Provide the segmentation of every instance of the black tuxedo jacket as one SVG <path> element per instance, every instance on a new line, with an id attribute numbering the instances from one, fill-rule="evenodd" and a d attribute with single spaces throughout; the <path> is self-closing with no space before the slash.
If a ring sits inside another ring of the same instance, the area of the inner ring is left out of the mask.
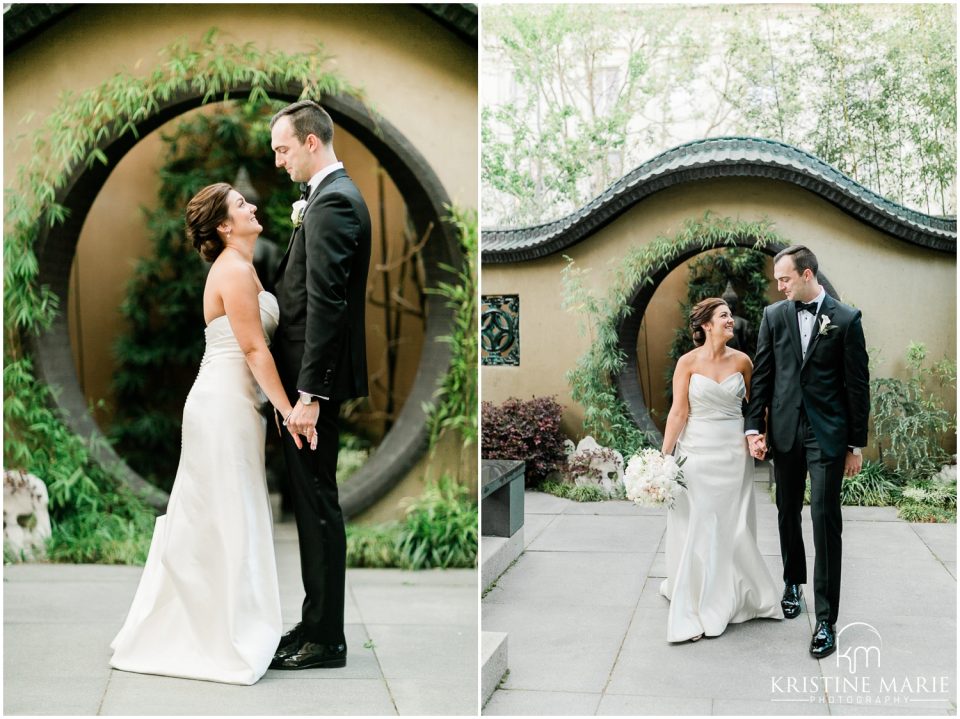
<path id="1" fill-rule="evenodd" d="M 869 384 L 868 361 L 861 321 L 861 312 L 826 295 L 815 320 L 807 353 L 803 359 L 795 302 L 784 300 L 765 308 L 760 328 L 744 428 L 766 433 L 765 410 L 769 408 L 771 446 L 779 453 L 791 450 L 796 438 L 801 406 L 805 411 L 819 446 L 826 457 L 841 457 L 849 446 L 866 447 L 869 410 Z M 821 320 L 825 315 L 830 320 L 826 334 L 820 334 Z"/>
<path id="2" fill-rule="evenodd" d="M 371 246 L 371 221 L 366 205 L 357 188 L 343 169 L 338 169 L 323 179 L 309 197 L 301 225 L 295 228 L 288 248 L 278 268 L 276 287 L 280 318 L 272 346 L 282 383 L 291 395 L 298 390 L 340 401 L 366 395 L 368 390 L 365 338 L 365 293 Z"/>

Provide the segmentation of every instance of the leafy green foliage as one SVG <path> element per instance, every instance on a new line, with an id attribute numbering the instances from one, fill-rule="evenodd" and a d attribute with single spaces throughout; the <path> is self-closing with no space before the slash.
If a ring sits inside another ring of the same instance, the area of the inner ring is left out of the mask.
<path id="1" fill-rule="evenodd" d="M 957 490 L 956 481 L 949 484 L 940 484 L 924 480 L 918 480 L 902 490 L 898 516 L 906 521 L 915 522 L 956 522 Z"/>
<path id="2" fill-rule="evenodd" d="M 351 567 L 391 567 L 405 569 L 460 568 L 472 568 L 476 566 L 477 555 L 479 514 L 475 498 L 471 496 L 467 488 L 445 474 L 439 481 L 428 486 L 424 494 L 410 506 L 404 521 L 368 527 L 351 525 L 347 527 L 347 564 Z"/>
<path id="3" fill-rule="evenodd" d="M 247 83 L 253 101 L 266 102 L 271 89 L 300 83 L 304 98 L 333 94 L 362 95 L 338 74 L 325 68 L 331 57 L 318 45 L 313 51 L 289 54 L 279 50 L 261 51 L 251 43 L 240 45 L 221 42 L 212 28 L 195 47 L 182 38 L 165 50 L 166 61 L 142 75 L 119 73 L 102 84 L 81 93 L 65 92 L 57 108 L 33 132 L 27 160 L 18 169 L 14 182 L 5 188 L 4 279 L 4 466 L 28 470 L 48 483 L 54 532 L 50 556 L 62 561 L 143 561 L 153 515 L 106 470 L 91 460 L 86 440 L 71 433 L 50 408 L 51 390 L 35 379 L 32 364 L 23 351 L 23 335 L 48 328 L 60 309 L 53 291 L 38 282 L 39 265 L 33 248 L 40 228 L 64 222 L 67 210 L 56 202 L 57 193 L 67 182 L 75 168 L 108 160 L 97 144 L 112 134 L 137 136 L 136 124 L 156 113 L 162 103 L 191 88 L 204 94 L 204 104 L 226 96 L 231 88 Z"/>
<path id="4" fill-rule="evenodd" d="M 844 478 L 841 488 L 841 503 L 845 505 L 866 506 L 889 506 L 895 503 L 902 484 L 902 479 L 889 471 L 883 463 L 865 461 L 860 472 L 852 477 Z"/>
<path id="5" fill-rule="evenodd" d="M 564 482 L 545 481 L 535 488 L 540 491 L 554 495 L 563 498 L 579 502 L 595 502 L 606 501 L 610 498 L 601 486 L 585 484 L 579 486 Z"/>
<path id="6" fill-rule="evenodd" d="M 905 380 L 893 378 L 877 378 L 871 381 L 871 411 L 881 460 L 890 468 L 909 481 L 928 479 L 950 458 L 943 446 L 945 435 L 956 428 L 956 418 L 943 408 L 942 393 L 944 388 L 956 389 L 956 361 L 946 359 L 928 368 L 923 366 L 926 358 L 926 347 L 921 343 L 910 343 L 906 355 L 910 376 Z"/>
<path id="7" fill-rule="evenodd" d="M 52 536 L 48 543 L 48 557 L 55 562 L 141 563 L 145 561 L 155 514 L 90 457 L 89 444 L 69 430 L 50 408 L 51 398 L 49 388 L 34 379 L 30 358 L 23 358 L 7 363 L 4 368 L 4 462 L 7 467 L 19 467 L 41 478 L 47 486 L 52 529 Z"/>
<path id="8" fill-rule="evenodd" d="M 653 445 L 653 440 L 639 430 L 616 391 L 614 379 L 624 366 L 625 357 L 619 348 L 617 325 L 631 310 L 628 300 L 638 287 L 654 284 L 654 273 L 669 268 L 681 254 L 694 247 L 702 251 L 746 243 L 754 250 L 759 250 L 771 243 L 787 244 L 774 230 L 769 220 L 753 223 L 720 217 L 708 211 L 700 220 L 689 219 L 675 237 L 659 236 L 650 243 L 632 248 L 620 263 L 613 278 L 603 284 L 608 288 L 605 297 L 598 296 L 585 286 L 589 270 L 578 267 L 570 257 L 562 272 L 563 308 L 580 315 L 580 334 L 590 331 L 593 341 L 590 347 L 566 375 L 573 399 L 584 407 L 584 433 L 593 436 L 599 444 L 616 449 L 625 457 L 633 456 L 638 449 Z"/>
<path id="9" fill-rule="evenodd" d="M 452 206 L 448 219 L 456 226 L 463 256 L 462 266 L 459 270 L 441 263 L 441 268 L 453 274 L 456 279 L 454 283 L 440 281 L 436 288 L 428 288 L 427 292 L 445 298 L 446 306 L 454 311 L 451 334 L 437 339 L 448 343 L 451 349 L 450 365 L 435 396 L 440 401 L 425 407 L 430 437 L 430 446 L 434 447 L 444 432 L 453 429 L 461 435 L 466 445 L 476 445 L 478 431 L 476 406 L 478 399 L 477 370 L 478 366 L 476 265 L 478 245 L 478 224 L 476 211 Z"/>
<path id="10" fill-rule="evenodd" d="M 527 226 L 551 220 L 586 203 L 636 165 L 679 143 L 709 137 L 744 135 L 776 139 L 807 150 L 869 188 L 896 201 L 933 214 L 954 214 L 955 200 L 950 190 L 956 168 L 956 10 L 948 4 L 879 5 L 835 3 L 792 7 L 788 12 L 775 5 L 721 5 L 689 7 L 610 5 L 493 5 L 484 10 L 482 46 L 491 67 L 507 76 L 490 82 L 493 102 L 486 103 L 481 117 L 483 212 L 497 226 Z"/>

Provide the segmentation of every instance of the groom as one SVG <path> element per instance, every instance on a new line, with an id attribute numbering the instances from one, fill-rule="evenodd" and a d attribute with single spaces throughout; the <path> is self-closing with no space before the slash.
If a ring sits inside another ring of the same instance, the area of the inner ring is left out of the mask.
<path id="1" fill-rule="evenodd" d="M 785 588 L 781 605 L 786 618 L 799 616 L 801 587 L 807 580 L 801 521 L 807 472 L 811 479 L 811 514 L 815 549 L 814 590 L 817 624 L 809 650 L 817 658 L 827 657 L 836 649 L 835 625 L 838 614 L 841 567 L 841 478 L 858 474 L 862 465 L 861 448 L 866 445 L 869 408 L 868 359 L 861 322 L 861 312 L 828 296 L 817 280 L 818 263 L 812 251 L 798 244 L 781 251 L 774 259 L 774 277 L 787 299 L 765 308 L 760 328 L 745 429 L 752 456 L 762 460 L 767 450 L 767 409 L 775 473 L 778 519 Z"/>
<path id="2" fill-rule="evenodd" d="M 371 248 L 371 225 L 367 206 L 333 151 L 333 123 L 328 113 L 317 103 L 302 100 L 281 110 L 271 119 L 271 141 L 276 167 L 286 169 L 292 181 L 301 183 L 303 194 L 294 211 L 294 232 L 278 268 L 276 288 L 281 318 L 272 347 L 280 377 L 295 408 L 283 422 L 292 432 L 317 441 L 317 450 L 297 449 L 291 433 L 284 432 L 283 446 L 299 540 L 302 579 L 305 591 L 301 622 L 282 637 L 270 668 L 289 669 L 345 666 L 347 653 L 343 624 L 344 612 L 346 539 L 336 480 L 339 408 L 343 400 L 367 395 L 364 315 L 366 280 Z"/>

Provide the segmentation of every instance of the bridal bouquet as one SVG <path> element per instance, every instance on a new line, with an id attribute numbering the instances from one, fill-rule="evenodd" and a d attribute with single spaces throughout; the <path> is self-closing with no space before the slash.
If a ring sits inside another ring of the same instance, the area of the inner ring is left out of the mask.
<path id="1" fill-rule="evenodd" d="M 664 456 L 660 451 L 648 448 L 638 451 L 628 462 L 624 476 L 624 484 L 627 498 L 639 505 L 664 506 L 672 507 L 677 497 L 686 487 L 682 480 L 683 476 L 681 468 L 686 458 L 681 458 L 679 462 L 671 455 Z"/>

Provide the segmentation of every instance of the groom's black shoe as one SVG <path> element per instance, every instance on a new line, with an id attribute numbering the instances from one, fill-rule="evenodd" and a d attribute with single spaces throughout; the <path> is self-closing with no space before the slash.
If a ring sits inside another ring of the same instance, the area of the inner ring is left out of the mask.
<path id="1" fill-rule="evenodd" d="M 301 629 L 302 625 L 299 623 L 283 635 L 280 640 L 274 658 L 274 663 L 278 662 L 297 652 L 303 642 L 301 635 Z M 272 663 L 271 667 L 275 668 Z"/>
<path id="2" fill-rule="evenodd" d="M 781 607 L 785 618 L 795 618 L 800 614 L 801 606 L 802 588 L 797 584 L 786 584 L 781 602 Z"/>
<path id="3" fill-rule="evenodd" d="M 347 648 L 345 644 L 330 645 L 314 643 L 307 641 L 297 648 L 295 652 L 282 658 L 276 655 L 269 668 L 288 670 L 312 668 L 337 668 L 346 666 Z"/>
<path id="4" fill-rule="evenodd" d="M 834 626 L 827 622 L 822 620 L 818 622 L 816 630 L 812 638 L 810 648 L 810 653 L 815 657 L 819 659 L 826 657 L 833 653 L 836 648 L 836 640 Z"/>

